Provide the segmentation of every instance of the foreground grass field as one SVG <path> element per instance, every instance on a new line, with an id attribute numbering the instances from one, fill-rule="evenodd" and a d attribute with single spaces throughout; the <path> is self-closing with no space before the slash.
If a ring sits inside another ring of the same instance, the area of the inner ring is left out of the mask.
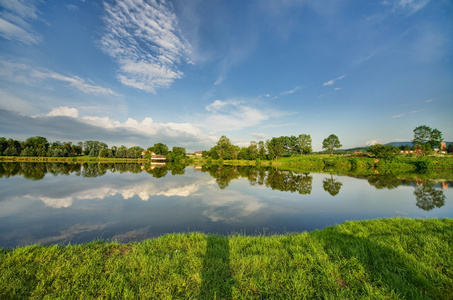
<path id="1" fill-rule="evenodd" d="M 340 225 L 309 233 L 268 236 L 210 236 L 199 233 L 173 234 L 137 243 L 125 244 L 96 242 L 80 245 L 58 246 L 43 246 L 35 245 L 9 250 L 0 250 L 0 299 L 219 299 L 448 299 L 453 299 L 453 219 L 442 219 L 418 220 L 397 218 L 377 220 L 348 222 Z"/>

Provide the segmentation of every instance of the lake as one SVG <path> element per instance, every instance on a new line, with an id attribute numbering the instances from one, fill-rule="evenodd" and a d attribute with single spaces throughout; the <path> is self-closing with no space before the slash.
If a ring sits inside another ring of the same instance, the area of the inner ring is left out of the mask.
<path id="1" fill-rule="evenodd" d="M 237 233 L 249 235 L 310 231 L 342 223 L 347 220 L 359 220 L 389 217 L 434 218 L 453 217 L 453 182 L 439 177 L 410 173 L 405 177 L 394 173 L 359 175 L 336 175 L 335 171 L 318 173 L 282 171 L 271 167 L 265 168 L 222 166 L 186 167 L 182 165 L 164 166 L 141 166 L 137 164 L 84 164 L 44 163 L 0 163 L 0 247 L 13 247 L 36 243 L 49 244 L 75 244 L 100 239 L 108 240 L 113 239 L 123 242 L 138 241 L 168 233 L 197 231 L 206 233 L 223 235 Z"/>

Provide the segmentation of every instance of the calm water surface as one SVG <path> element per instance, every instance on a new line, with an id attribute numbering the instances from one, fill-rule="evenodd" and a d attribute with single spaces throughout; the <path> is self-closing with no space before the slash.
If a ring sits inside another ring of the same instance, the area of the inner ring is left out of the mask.
<path id="1" fill-rule="evenodd" d="M 164 168 L 155 168 L 144 171 L 137 165 L 82 165 L 15 163 L 0 163 L 0 247 L 13 247 L 34 243 L 52 244 L 57 243 L 80 243 L 98 239 L 115 239 L 122 242 L 137 241 L 169 233 L 198 231 L 206 233 L 227 234 L 231 233 L 258 234 L 310 231 L 341 223 L 347 220 L 359 220 L 398 216 L 416 218 L 453 217 L 453 182 L 440 179 L 398 179 L 390 174 L 355 177 L 321 173 L 303 173 L 280 171 L 272 169 L 245 167 L 214 167 L 210 168 L 178 167 L 168 170 Z"/>

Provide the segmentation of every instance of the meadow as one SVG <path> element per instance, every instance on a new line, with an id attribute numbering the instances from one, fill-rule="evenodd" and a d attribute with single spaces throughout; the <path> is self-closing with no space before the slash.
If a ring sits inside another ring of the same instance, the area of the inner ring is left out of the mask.
<path id="1" fill-rule="evenodd" d="M 304 299 L 308 298 L 337 299 L 453 299 L 453 219 L 420 219 L 392 218 L 363 221 L 349 221 L 343 224 L 309 232 L 274 235 L 244 236 L 239 234 L 227 236 L 207 235 L 200 233 L 177 233 L 128 244 L 123 244 L 112 241 L 96 241 L 79 245 L 33 245 L 11 249 L 0 249 L 0 299 Z"/>

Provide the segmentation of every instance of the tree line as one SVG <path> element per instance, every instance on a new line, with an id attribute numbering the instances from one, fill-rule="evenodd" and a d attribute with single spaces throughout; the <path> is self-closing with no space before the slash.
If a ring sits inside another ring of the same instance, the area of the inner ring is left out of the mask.
<path id="1" fill-rule="evenodd" d="M 50 143 L 45 137 L 35 136 L 22 141 L 0 137 L 0 156 L 14 156 L 37 157 L 73 157 L 82 155 L 86 155 L 90 157 L 109 158 L 141 158 L 144 148 L 138 146 L 134 146 L 129 148 L 123 145 L 119 147 L 115 146 L 110 147 L 104 142 L 90 140 L 73 144 L 72 142 L 62 142 L 58 141 Z M 158 155 L 163 155 L 167 157 L 167 160 L 178 160 L 186 158 L 186 150 L 182 147 L 173 147 L 171 151 L 164 143 L 156 143 L 153 147 L 148 147 L 146 153 L 145 158 L 150 158 L 150 151 Z"/>
<path id="2" fill-rule="evenodd" d="M 214 159 L 220 159 L 229 160 L 233 159 L 246 160 L 271 160 L 275 159 L 276 160 L 280 157 L 288 157 L 296 155 L 309 154 L 313 152 L 312 143 L 312 137 L 308 134 L 301 134 L 298 136 L 286 136 L 274 137 L 268 140 L 259 142 L 251 141 L 249 146 L 245 147 L 241 147 L 232 144 L 230 140 L 226 136 L 222 136 L 216 144 L 210 150 L 202 152 L 202 156 Z M 334 150 L 339 148 L 342 146 L 337 136 L 332 134 L 323 141 L 323 149 L 327 150 L 332 154 Z"/>
<path id="3" fill-rule="evenodd" d="M 275 160 L 281 157 L 288 157 L 296 155 L 309 154 L 313 152 L 312 147 L 312 137 L 308 134 L 301 134 L 298 136 L 286 136 L 274 137 L 268 140 L 259 142 L 251 141 L 249 146 L 245 147 L 240 147 L 232 144 L 226 136 L 222 136 L 216 144 L 210 150 L 202 152 L 202 156 L 207 158 L 229 160 L 233 159 L 244 160 Z M 399 148 L 391 145 L 385 145 L 377 144 L 366 148 L 366 151 L 378 158 L 387 159 L 391 159 L 402 150 L 410 150 L 408 149 L 418 150 L 422 153 L 425 154 L 435 149 L 440 147 L 443 139 L 442 134 L 438 129 L 433 129 L 425 125 L 416 127 L 413 131 L 414 132 L 413 147 L 403 146 Z M 332 155 L 335 150 L 343 147 L 339 139 L 334 133 L 323 140 L 322 144 L 322 148 Z M 453 152 L 453 144 L 449 144 L 448 152 Z"/>
<path id="4" fill-rule="evenodd" d="M 87 141 L 74 144 L 70 142 L 57 142 L 50 143 L 43 136 L 29 137 L 26 141 L 21 141 L 0 137 L 0 155 L 6 156 L 49 157 L 72 157 L 84 154 L 91 157 L 112 158 L 140 158 L 145 149 L 138 146 L 128 148 L 123 145 L 119 147 L 114 146 L 109 148 L 107 144 L 97 141 Z M 274 137 L 265 141 L 251 141 L 249 146 L 241 147 L 232 144 L 229 138 L 222 136 L 216 144 L 210 150 L 201 152 L 204 158 L 231 160 L 275 160 L 279 158 L 313 153 L 311 134 L 302 134 L 298 136 L 286 136 Z M 433 129 L 425 125 L 417 127 L 413 130 L 414 134 L 412 149 L 417 150 L 425 154 L 436 148 L 440 148 L 442 140 L 442 133 L 437 129 Z M 150 152 L 166 156 L 168 160 L 179 160 L 186 158 L 186 150 L 182 147 L 173 147 L 171 151 L 164 143 L 157 143 L 148 148 L 144 158 L 150 158 Z M 408 150 L 409 146 L 404 146 L 400 149 L 394 146 L 377 144 L 370 147 L 366 150 L 378 158 L 391 159 L 401 150 Z M 322 148 L 332 155 L 334 150 L 343 147 L 337 135 L 331 134 L 322 141 Z M 448 152 L 453 152 L 453 145 L 449 144 Z"/>
<path id="5" fill-rule="evenodd" d="M 298 154 L 308 154 L 313 152 L 312 147 L 312 140 L 310 135 L 306 134 L 301 134 L 298 136 L 288 136 L 274 137 L 266 141 L 258 141 L 260 142 L 251 141 L 249 146 L 245 147 L 241 147 L 232 144 L 226 136 L 222 136 L 216 144 L 209 151 L 203 151 L 202 156 L 214 159 L 220 159 L 229 160 L 233 159 L 248 160 L 263 160 L 267 159 L 269 160 L 276 159 L 283 156 L 290 156 Z"/>

